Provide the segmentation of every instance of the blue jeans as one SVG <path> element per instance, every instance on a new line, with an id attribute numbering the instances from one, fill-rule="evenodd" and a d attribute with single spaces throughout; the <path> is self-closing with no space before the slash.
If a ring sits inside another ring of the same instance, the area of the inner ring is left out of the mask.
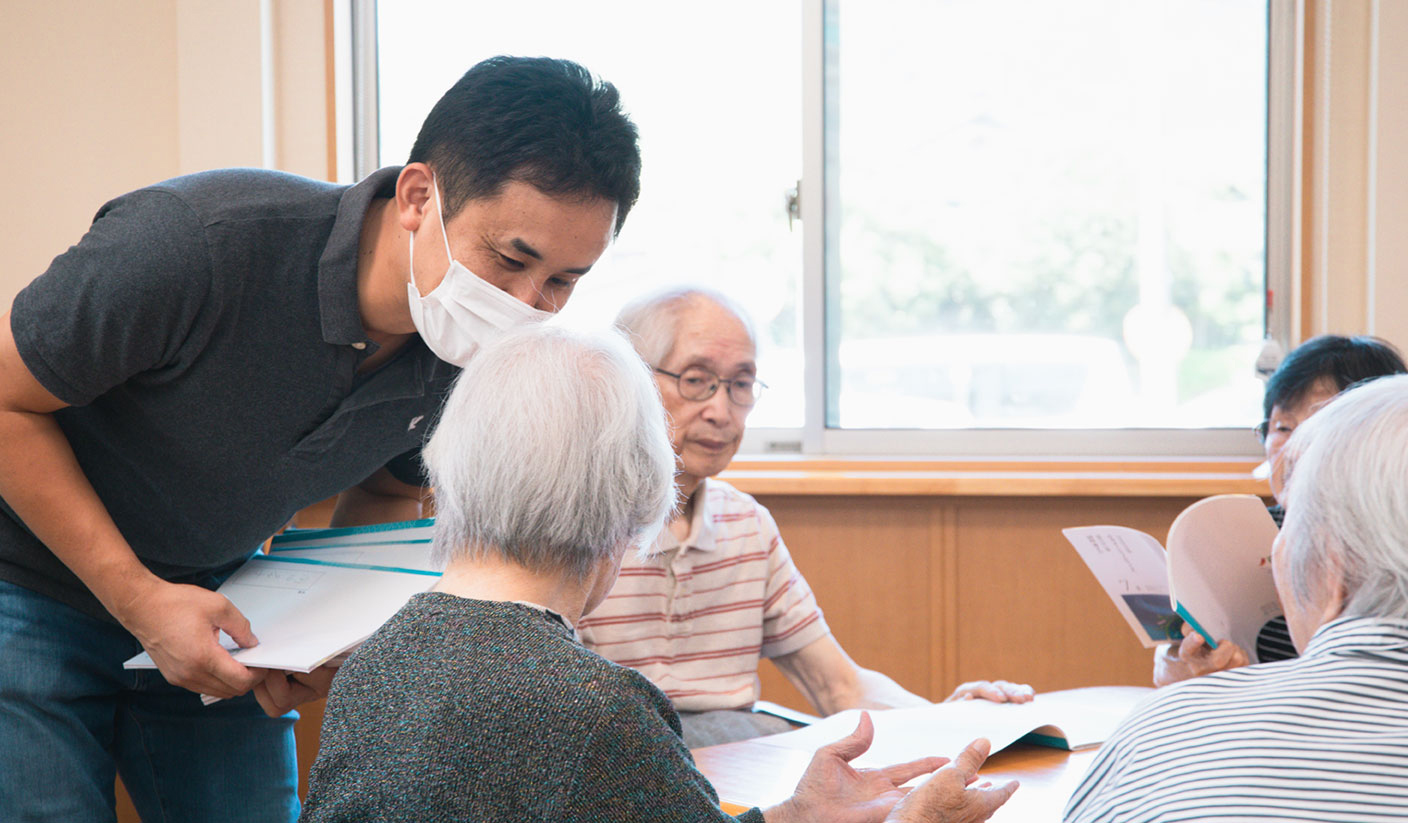
<path id="1" fill-rule="evenodd" d="M 97 619 L 28 589 L 0 580 L 0 821 L 114 821 L 114 775 L 119 773 L 144 823 L 159 821 L 206 823 L 296 820 L 299 811 L 293 713 L 280 718 L 267 718 L 251 695 L 203 706 L 197 694 L 169 685 L 156 670 L 123 671 L 122 662 L 142 650 L 138 641 L 120 626 Z"/>

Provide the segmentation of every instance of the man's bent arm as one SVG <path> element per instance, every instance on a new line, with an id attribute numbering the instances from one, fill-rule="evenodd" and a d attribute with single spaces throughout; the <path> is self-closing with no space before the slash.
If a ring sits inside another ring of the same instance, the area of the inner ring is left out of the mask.
<path id="1" fill-rule="evenodd" d="M 341 527 L 416 520 L 424 516 L 431 496 L 427 489 L 399 481 L 387 468 L 381 468 L 365 480 L 341 493 L 338 498 L 331 521 L 332 526 Z"/>
<path id="2" fill-rule="evenodd" d="M 929 701 L 905 690 L 890 678 L 878 672 L 861 668 L 847 655 L 832 635 L 827 634 L 797 651 L 771 659 L 790 682 L 806 695 L 818 712 L 825 715 L 852 708 L 889 708 L 928 705 Z"/>
<path id="3" fill-rule="evenodd" d="M 243 646 L 256 643 L 243 616 L 222 596 L 194 586 L 175 585 L 159 579 L 144 566 L 127 543 L 79 465 L 72 448 L 52 414 L 66 405 L 41 385 L 28 370 L 18 352 L 7 311 L 0 319 L 0 495 L 33 533 L 88 587 L 102 605 L 151 652 L 165 678 L 177 685 L 221 697 L 231 697 L 249 690 L 259 677 L 232 659 L 217 643 L 215 628 L 223 629 Z"/>

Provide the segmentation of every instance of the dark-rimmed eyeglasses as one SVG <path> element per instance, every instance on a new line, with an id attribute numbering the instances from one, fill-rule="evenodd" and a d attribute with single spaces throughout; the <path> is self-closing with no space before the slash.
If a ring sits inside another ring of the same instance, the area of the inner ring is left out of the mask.
<path id="1" fill-rule="evenodd" d="M 678 374 L 656 367 L 655 372 L 675 379 L 679 393 L 684 399 L 694 401 L 704 401 L 714 396 L 721 384 L 726 385 L 727 396 L 731 402 L 742 407 L 751 407 L 757 402 L 767 385 L 751 376 L 743 375 L 725 380 L 709 370 L 699 366 L 690 366 Z"/>

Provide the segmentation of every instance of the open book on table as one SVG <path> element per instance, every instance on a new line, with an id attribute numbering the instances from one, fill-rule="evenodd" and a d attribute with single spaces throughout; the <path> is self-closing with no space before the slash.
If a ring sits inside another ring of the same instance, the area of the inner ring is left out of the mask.
<path id="1" fill-rule="evenodd" d="M 963 700 L 920 707 L 869 711 L 876 731 L 871 748 L 853 763 L 862 766 L 882 766 L 933 755 L 953 756 L 976 737 L 987 737 L 994 753 L 1020 740 L 1074 751 L 1100 745 L 1151 688 L 1114 686 L 1078 689 L 1037 694 L 1030 703 L 997 703 L 979 699 Z M 829 716 L 803 729 L 756 739 L 759 744 L 812 751 L 852 733 L 859 720 L 860 710 L 851 709 Z"/>
<path id="2" fill-rule="evenodd" d="M 235 659 L 246 666 L 308 672 L 356 647 L 396 613 L 412 595 L 430 589 L 441 576 L 429 561 L 433 519 L 364 527 L 292 530 L 272 538 L 268 552 L 256 554 L 218 588 L 249 621 L 259 645 L 241 650 L 222 632 L 222 641 Z M 155 668 L 151 657 L 144 652 L 125 662 L 126 669 Z"/>
<path id="3" fill-rule="evenodd" d="M 1256 638 L 1267 622 L 1283 614 L 1271 575 L 1270 554 L 1278 529 L 1261 499 L 1253 495 L 1219 495 L 1195 502 L 1177 517 L 1169 530 L 1167 550 L 1147 533 L 1121 526 L 1092 526 L 1062 530 L 1146 648 L 1182 639 L 1181 624 L 1199 632 L 1213 649 L 1222 638 L 1233 641 L 1255 659 Z"/>

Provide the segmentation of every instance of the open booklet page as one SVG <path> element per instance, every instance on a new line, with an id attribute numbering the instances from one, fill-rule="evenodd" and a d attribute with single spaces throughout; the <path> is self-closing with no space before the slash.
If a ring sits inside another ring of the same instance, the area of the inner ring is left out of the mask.
<path id="1" fill-rule="evenodd" d="M 1091 526 L 1062 529 L 1065 535 L 1145 647 L 1149 648 L 1183 638 L 1179 628 L 1181 621 L 1171 605 L 1166 552 L 1158 541 L 1142 531 L 1122 526 Z"/>
<path id="2" fill-rule="evenodd" d="M 961 701 L 919 708 L 870 711 L 877 733 L 869 751 L 852 762 L 859 767 L 880 767 L 928 756 L 955 757 L 972 739 L 988 737 L 995 753 L 1036 730 L 1048 734 L 1050 743 L 1062 731 L 1082 745 L 1093 745 L 1107 738 L 1122 719 L 1153 689 L 1134 687 L 1100 687 L 1040 694 L 1030 704 L 998 704 L 980 700 Z M 705 774 L 725 778 L 730 790 L 720 796 L 722 800 L 743 807 L 772 805 L 786 800 L 809 763 L 812 751 L 854 732 L 860 711 L 851 710 L 826 718 L 806 729 L 696 750 L 696 758 L 707 765 Z M 713 755 L 727 750 L 726 758 Z"/>
<path id="3" fill-rule="evenodd" d="M 992 743 L 992 751 L 999 751 L 1035 731 L 1037 738 L 1031 742 L 1073 749 L 1099 745 L 1152 689 L 1141 687 L 1109 687 L 1040 693 L 1029 703 L 996 703 L 980 699 L 949 702 L 923 707 L 870 711 L 876 732 L 871 748 L 853 763 L 863 766 L 880 766 L 935 755 L 953 757 L 975 738 L 984 737 Z M 805 728 L 757 740 L 774 746 L 812 751 L 852 733 L 858 723 L 860 710 L 846 710 Z"/>

